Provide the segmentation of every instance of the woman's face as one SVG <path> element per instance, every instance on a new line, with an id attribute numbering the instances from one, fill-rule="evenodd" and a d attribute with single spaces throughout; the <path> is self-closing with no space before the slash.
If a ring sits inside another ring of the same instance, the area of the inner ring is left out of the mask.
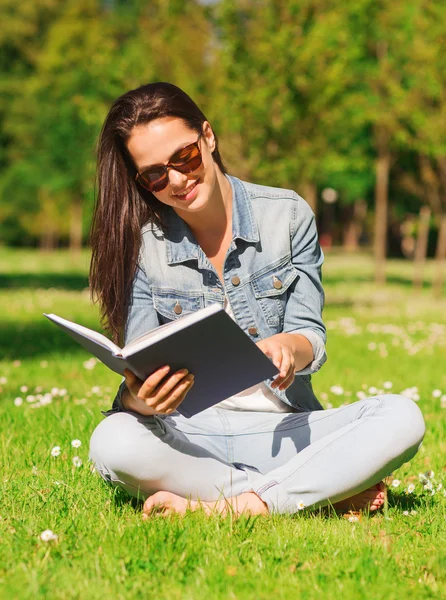
<path id="1" fill-rule="evenodd" d="M 199 142 L 202 159 L 202 163 L 198 169 L 190 173 L 181 173 L 172 168 L 168 168 L 168 183 L 163 190 L 153 193 L 157 200 L 180 211 L 196 212 L 204 208 L 211 197 L 215 187 L 217 166 L 212 157 L 212 153 L 215 148 L 215 139 L 209 123 L 205 122 L 203 126 L 203 132 Z M 190 129 L 182 119 L 173 117 L 167 117 L 153 120 L 148 124 L 135 127 L 127 143 L 127 147 L 140 174 L 149 167 L 167 163 L 175 152 L 197 141 L 198 133 L 194 130 Z"/>

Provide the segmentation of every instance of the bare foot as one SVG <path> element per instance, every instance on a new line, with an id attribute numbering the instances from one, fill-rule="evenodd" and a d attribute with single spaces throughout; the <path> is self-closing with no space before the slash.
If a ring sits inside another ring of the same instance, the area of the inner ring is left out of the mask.
<path id="1" fill-rule="evenodd" d="M 386 490 L 384 482 L 380 482 L 374 486 L 354 496 L 333 504 L 333 506 L 336 510 L 345 512 L 352 511 L 358 511 L 365 510 L 376 511 L 384 505 Z"/>
<path id="2" fill-rule="evenodd" d="M 236 516 L 243 514 L 268 514 L 268 509 L 266 504 L 255 493 L 251 492 L 245 493 L 238 496 L 211 502 L 188 500 L 170 492 L 160 491 L 147 498 L 144 504 L 143 511 L 143 520 L 147 519 L 154 514 L 159 514 L 166 516 L 174 513 L 181 514 L 185 514 L 188 510 L 193 511 L 202 509 L 207 515 L 218 514 L 226 515 L 230 513 Z"/>

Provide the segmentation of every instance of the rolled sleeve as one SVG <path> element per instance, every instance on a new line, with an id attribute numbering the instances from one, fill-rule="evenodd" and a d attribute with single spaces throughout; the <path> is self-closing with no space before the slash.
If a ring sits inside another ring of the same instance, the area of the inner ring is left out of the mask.
<path id="1" fill-rule="evenodd" d="M 314 373 L 318 371 L 326 361 L 327 359 L 324 340 L 315 331 L 308 329 L 303 329 L 289 333 L 295 333 L 304 336 L 311 344 L 313 351 L 313 360 L 303 369 L 296 371 L 296 375 L 305 375 Z"/>
<path id="2" fill-rule="evenodd" d="M 146 274 L 138 264 L 133 282 L 124 336 L 126 345 L 141 335 L 154 329 L 159 326 L 157 314 L 154 308 L 152 295 L 150 291 L 150 286 Z M 119 387 L 113 402 L 112 409 L 107 414 L 125 410 L 122 404 L 122 395 L 126 387 L 124 378 Z"/>
<path id="3" fill-rule="evenodd" d="M 310 374 L 318 371 L 327 359 L 325 348 L 326 338 L 326 329 L 322 319 L 322 312 L 325 298 L 321 278 L 321 272 L 324 256 L 319 244 L 314 214 L 309 205 L 298 195 L 294 210 L 291 233 L 292 256 L 291 260 L 298 273 L 297 281 L 288 300 L 285 311 L 283 332 L 300 334 L 307 338 L 313 347 L 313 361 L 298 373 L 300 375 Z"/>

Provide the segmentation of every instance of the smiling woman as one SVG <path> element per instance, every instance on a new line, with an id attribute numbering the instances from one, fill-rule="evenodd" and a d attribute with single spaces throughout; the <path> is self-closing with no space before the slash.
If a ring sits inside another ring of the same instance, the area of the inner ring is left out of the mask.
<path id="1" fill-rule="evenodd" d="M 202 507 L 206 512 L 291 513 L 332 503 L 337 509 L 377 509 L 385 502 L 382 478 L 414 456 L 424 435 L 424 422 L 418 407 L 405 397 L 380 394 L 340 408 L 323 411 L 311 387 L 311 376 L 326 360 L 325 347 L 326 333 L 322 318 L 324 295 L 321 283 L 322 256 L 312 210 L 295 191 L 248 183 L 228 174 L 222 162 L 214 129 L 199 108 L 183 91 L 170 83 L 151 83 L 118 97 L 108 113 L 98 143 L 98 196 L 92 228 L 91 289 L 100 303 L 104 321 L 116 342 L 127 343 L 146 332 L 217 301 L 279 369 L 279 374 L 186 420 L 176 409 L 194 384 L 194 374 L 182 369 L 172 373 L 168 364 L 142 381 L 127 371 L 108 416 L 98 425 L 91 439 L 90 454 L 98 472 L 108 481 L 146 500 L 144 510 L 147 518 L 155 508 L 166 514 Z"/>

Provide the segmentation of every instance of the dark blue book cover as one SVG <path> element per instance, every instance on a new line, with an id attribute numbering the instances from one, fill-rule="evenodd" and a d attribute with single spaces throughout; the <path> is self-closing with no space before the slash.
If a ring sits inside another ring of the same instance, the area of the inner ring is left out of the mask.
<path id="1" fill-rule="evenodd" d="M 183 416 L 189 417 L 229 397 L 278 374 L 278 370 L 269 359 L 233 320 L 219 305 L 212 305 L 152 331 L 129 344 L 122 350 L 103 335 L 54 315 L 45 315 L 70 335 L 79 343 L 113 370 L 123 375 L 124 368 L 130 369 L 139 379 L 144 380 L 157 369 L 169 364 L 171 373 L 186 367 L 195 377 L 194 384 L 184 400 L 177 409 Z"/>

